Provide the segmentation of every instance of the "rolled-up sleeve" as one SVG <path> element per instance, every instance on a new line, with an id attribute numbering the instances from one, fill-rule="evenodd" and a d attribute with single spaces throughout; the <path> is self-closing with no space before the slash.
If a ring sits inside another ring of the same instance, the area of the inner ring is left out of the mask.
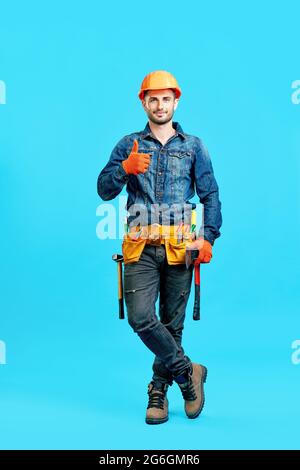
<path id="1" fill-rule="evenodd" d="M 215 239 L 221 235 L 220 228 L 222 224 L 221 203 L 219 199 L 219 189 L 215 178 L 211 160 L 208 151 L 200 139 L 199 138 L 195 159 L 195 167 L 194 165 L 196 191 L 199 198 L 204 207 L 204 239 L 208 240 L 213 245 Z"/>
<path id="2" fill-rule="evenodd" d="M 110 158 L 108 162 L 101 172 L 98 177 L 97 184 L 97 191 L 100 197 L 104 200 L 110 200 L 115 198 L 122 190 L 124 186 L 127 182 L 129 178 L 122 166 L 122 161 L 126 159 L 127 155 L 124 143 L 124 138 L 117 143 L 117 144 L 112 151 Z"/>

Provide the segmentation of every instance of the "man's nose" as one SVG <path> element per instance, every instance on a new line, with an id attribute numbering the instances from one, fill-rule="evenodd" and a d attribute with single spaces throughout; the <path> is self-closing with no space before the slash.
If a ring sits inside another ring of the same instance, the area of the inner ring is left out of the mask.
<path id="1" fill-rule="evenodd" d="M 163 109 L 163 100 L 159 101 L 161 100 L 158 100 L 158 106 L 157 104 L 158 108 L 159 109 Z"/>

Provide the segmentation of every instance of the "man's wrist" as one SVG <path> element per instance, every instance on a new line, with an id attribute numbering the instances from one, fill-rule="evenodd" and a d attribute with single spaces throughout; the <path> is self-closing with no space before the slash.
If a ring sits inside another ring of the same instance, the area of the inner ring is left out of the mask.
<path id="1" fill-rule="evenodd" d="M 202 236 L 200 236 L 196 238 L 196 240 L 201 241 L 204 245 L 204 241 L 208 242 L 212 247 L 214 243 L 214 240 L 211 241 L 211 239 L 204 236 L 204 237 Z"/>
<path id="2" fill-rule="evenodd" d="M 121 167 L 126 175 L 128 175 L 127 160 L 125 160 L 121 162 Z"/>
<path id="3" fill-rule="evenodd" d="M 124 162 L 122 162 L 117 169 L 115 175 L 120 179 L 124 181 L 127 181 L 129 179 L 129 175 L 126 172 L 122 164 Z"/>
<path id="4" fill-rule="evenodd" d="M 211 237 L 204 235 L 204 240 L 208 241 L 211 245 L 212 247 L 214 243 L 214 239 L 211 238 Z"/>

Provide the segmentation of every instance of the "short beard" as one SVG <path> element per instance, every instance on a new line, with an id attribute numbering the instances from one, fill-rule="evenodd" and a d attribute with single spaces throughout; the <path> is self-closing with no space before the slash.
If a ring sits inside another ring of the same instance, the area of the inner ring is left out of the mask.
<path id="1" fill-rule="evenodd" d="M 150 121 L 158 125 L 163 125 L 171 121 L 173 117 L 174 113 L 174 110 L 169 118 L 169 116 L 167 117 L 163 120 L 156 120 L 155 115 L 154 116 L 149 113 L 148 112 L 148 117 Z"/>

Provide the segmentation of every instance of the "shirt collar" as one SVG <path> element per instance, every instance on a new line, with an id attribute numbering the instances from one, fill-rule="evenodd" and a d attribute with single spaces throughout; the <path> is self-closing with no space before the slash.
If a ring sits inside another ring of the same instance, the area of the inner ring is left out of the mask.
<path id="1" fill-rule="evenodd" d="M 179 123 L 177 122 L 173 122 L 171 126 L 175 129 L 176 133 L 184 139 L 186 138 L 186 136 L 183 131 Z M 149 122 L 148 121 L 144 129 L 141 134 L 141 138 L 144 139 L 150 136 L 153 137 L 155 137 L 154 136 L 151 131 L 149 124 Z"/>

